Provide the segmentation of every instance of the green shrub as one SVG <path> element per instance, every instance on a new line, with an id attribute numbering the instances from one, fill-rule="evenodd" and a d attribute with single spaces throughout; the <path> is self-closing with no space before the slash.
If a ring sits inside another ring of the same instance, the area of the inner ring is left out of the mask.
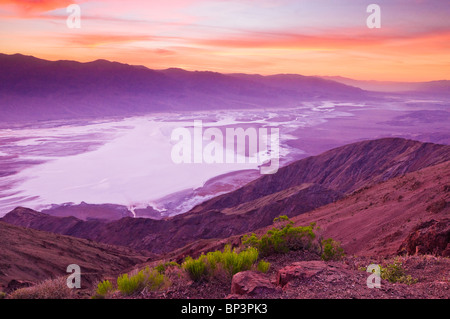
<path id="1" fill-rule="evenodd" d="M 270 263 L 263 260 L 262 260 L 258 263 L 257 268 L 257 270 L 260 272 L 265 273 L 269 270 L 270 266 Z"/>
<path id="2" fill-rule="evenodd" d="M 140 271 L 136 274 L 128 277 L 128 274 L 124 274 L 118 277 L 117 282 L 118 289 L 125 295 L 131 295 L 137 293 L 141 291 L 146 287 L 152 290 L 157 290 L 162 288 L 167 282 L 163 274 L 160 273 L 156 270 L 148 267 Z"/>
<path id="3" fill-rule="evenodd" d="M 197 281 L 198 281 L 203 278 L 206 274 L 206 264 L 205 259 L 207 258 L 203 255 L 197 259 L 194 259 L 190 256 L 186 257 L 185 261 L 182 266 L 187 272 L 192 280 Z"/>
<path id="4" fill-rule="evenodd" d="M 146 285 L 149 289 L 153 291 L 161 289 L 168 284 L 168 282 L 164 275 L 154 269 L 149 269 L 148 267 L 144 270 L 144 274 L 146 277 Z"/>
<path id="5" fill-rule="evenodd" d="M 258 259 L 259 254 L 257 249 L 253 247 L 250 247 L 238 253 L 236 249 L 231 250 L 230 246 L 226 245 L 223 251 L 219 251 L 209 252 L 205 255 L 201 255 L 198 259 L 193 259 L 188 256 L 183 264 L 183 267 L 188 273 L 192 280 L 198 281 L 207 276 L 214 277 L 218 271 L 223 270 L 227 275 L 232 276 L 239 272 L 251 269 Z"/>
<path id="6" fill-rule="evenodd" d="M 108 280 L 103 280 L 105 281 L 100 282 L 97 287 L 96 294 L 103 297 L 114 290 L 112 283 Z"/>
<path id="7" fill-rule="evenodd" d="M 220 260 L 222 266 L 231 276 L 241 271 L 250 270 L 253 264 L 257 261 L 259 253 L 257 249 L 253 247 L 250 247 L 243 251 L 237 253 L 235 249 L 232 252 L 229 246 L 226 246 L 221 256 L 221 262 Z"/>
<path id="8" fill-rule="evenodd" d="M 285 253 L 291 250 L 299 250 L 304 249 L 313 250 L 319 244 L 313 245 L 316 238 L 315 230 L 317 230 L 315 223 L 312 223 L 308 226 L 293 227 L 293 222 L 283 215 L 274 219 L 274 223 L 283 224 L 279 226 L 275 226 L 260 238 L 254 234 L 242 236 L 242 244 L 247 247 L 254 247 L 258 249 L 262 256 L 267 256 L 276 253 Z"/>
<path id="9" fill-rule="evenodd" d="M 321 258 L 326 261 L 331 260 L 339 260 L 343 258 L 345 256 L 343 248 L 340 246 L 340 242 L 336 241 L 331 238 L 322 241 L 322 249 L 323 249 L 322 253 Z"/>
<path id="10" fill-rule="evenodd" d="M 415 279 L 409 275 L 406 275 L 405 269 L 403 267 L 402 263 L 396 258 L 392 264 L 387 264 L 386 267 L 380 266 L 381 276 L 381 278 L 387 280 L 392 283 L 404 283 L 409 285 L 413 284 L 417 282 L 417 279 Z"/>
<path id="11" fill-rule="evenodd" d="M 145 278 L 143 272 L 144 271 L 140 271 L 136 274 L 131 276 L 128 276 L 128 274 L 124 274 L 118 277 L 117 281 L 118 289 L 125 295 L 131 295 L 135 293 L 143 290 L 145 286 Z"/>
<path id="12" fill-rule="evenodd" d="M 208 252 L 206 255 L 206 259 L 209 273 L 211 273 L 215 272 L 220 265 L 223 259 L 223 253 L 220 251 L 215 251 L 213 252 Z"/>

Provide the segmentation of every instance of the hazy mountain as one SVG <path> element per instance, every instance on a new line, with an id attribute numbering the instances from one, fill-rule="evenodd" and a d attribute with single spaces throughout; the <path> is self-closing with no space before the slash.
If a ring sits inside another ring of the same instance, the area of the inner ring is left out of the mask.
<path id="1" fill-rule="evenodd" d="M 385 81 L 377 81 L 371 80 L 369 81 L 359 80 L 338 76 L 321 76 L 321 78 L 338 82 L 343 84 L 360 88 L 367 91 L 388 92 L 409 92 L 434 94 L 445 95 L 450 95 L 450 81 L 446 80 L 422 82 L 407 82 Z"/>
<path id="2" fill-rule="evenodd" d="M 257 75 L 232 75 L 213 72 L 192 72 L 179 69 L 152 70 L 142 66 L 136 66 L 103 60 L 84 63 L 72 61 L 48 61 L 29 56 L 0 54 L 0 96 L 1 100 L 0 121 L 26 121 L 134 115 L 158 111 L 274 107 L 296 106 L 303 101 L 313 99 L 331 99 L 336 98 L 357 99 L 365 96 L 363 90 L 314 77 L 305 77 L 297 75 L 278 75 L 265 77 Z"/>
<path id="3" fill-rule="evenodd" d="M 131 217 L 134 215 L 126 207 L 122 205 L 110 204 L 89 204 L 82 202 L 78 205 L 70 203 L 59 205 L 53 205 L 46 209 L 42 210 L 42 213 L 53 216 L 64 217 L 74 216 L 85 221 L 94 219 L 107 220 L 115 220 L 120 219 L 124 217 Z"/>

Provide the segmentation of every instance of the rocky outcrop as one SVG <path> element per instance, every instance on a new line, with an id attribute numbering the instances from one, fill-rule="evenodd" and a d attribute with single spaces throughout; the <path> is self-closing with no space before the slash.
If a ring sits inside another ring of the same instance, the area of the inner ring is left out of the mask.
<path id="1" fill-rule="evenodd" d="M 410 255 L 421 254 L 430 254 L 447 257 L 450 257 L 450 219 L 448 219 L 437 221 L 435 219 L 422 223 L 415 227 L 413 231 L 409 234 L 400 247 L 397 254 L 406 254 Z"/>
<path id="2" fill-rule="evenodd" d="M 260 273 L 252 271 L 244 271 L 238 273 L 234 275 L 232 279 L 231 292 L 232 295 L 252 295 L 250 296 L 260 295 L 266 293 L 272 293 L 276 291 L 275 285 L 271 283 L 270 279 L 267 275 Z"/>
<path id="3" fill-rule="evenodd" d="M 322 261 L 302 261 L 300 262 L 295 262 L 279 270 L 277 276 L 277 285 L 284 286 L 289 282 L 295 279 L 308 279 L 316 275 L 326 269 L 327 265 Z"/>

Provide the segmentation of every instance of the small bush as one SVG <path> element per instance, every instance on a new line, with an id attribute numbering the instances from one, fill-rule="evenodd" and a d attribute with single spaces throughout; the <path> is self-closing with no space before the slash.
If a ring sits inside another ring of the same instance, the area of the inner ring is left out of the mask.
<path id="1" fill-rule="evenodd" d="M 226 246 L 223 253 L 219 254 L 219 261 L 224 269 L 231 276 L 241 271 L 250 270 L 253 264 L 257 261 L 259 253 L 257 249 L 252 247 L 238 253 L 237 254 L 236 250 L 231 251 L 230 247 Z"/>
<path id="2" fill-rule="evenodd" d="M 207 258 L 203 255 L 197 259 L 193 259 L 192 257 L 188 256 L 182 266 L 188 273 L 191 279 L 195 281 L 198 281 L 203 278 L 206 274 L 206 264 L 205 259 Z"/>
<path id="3" fill-rule="evenodd" d="M 327 239 L 322 241 L 323 252 L 322 253 L 321 258 L 326 261 L 331 260 L 339 260 L 343 258 L 345 256 L 343 248 L 341 248 L 340 244 L 341 243 L 330 238 Z"/>
<path id="4" fill-rule="evenodd" d="M 105 281 L 100 282 L 97 287 L 96 293 L 98 296 L 105 297 L 106 295 L 114 290 L 112 283 L 108 280 L 103 280 Z"/>
<path id="5" fill-rule="evenodd" d="M 257 268 L 257 270 L 260 272 L 265 273 L 269 270 L 270 266 L 270 263 L 268 262 L 266 262 L 262 260 L 258 263 Z"/>
<path id="6" fill-rule="evenodd" d="M 293 222 L 283 215 L 274 219 L 274 223 L 282 225 L 276 226 L 271 229 L 264 235 L 260 238 L 254 234 L 249 236 L 245 234 L 242 238 L 242 245 L 249 247 L 254 247 L 258 249 L 262 256 L 267 256 L 276 253 L 285 253 L 291 250 L 302 250 L 300 249 L 314 250 L 314 248 L 318 248 L 319 245 L 314 245 L 314 241 L 316 238 L 315 230 L 317 230 L 315 223 L 312 223 L 308 226 L 293 227 Z"/>
<path id="7" fill-rule="evenodd" d="M 152 290 L 157 290 L 162 288 L 168 283 L 165 279 L 164 275 L 158 272 L 157 270 L 148 267 L 140 271 L 136 274 L 128 277 L 128 274 L 124 274 L 118 277 L 117 282 L 118 289 L 125 295 L 131 295 L 142 291 L 146 287 Z"/>
<path id="8" fill-rule="evenodd" d="M 386 265 L 386 267 L 381 266 L 380 268 L 381 274 L 381 278 L 387 280 L 392 283 L 404 283 L 409 285 L 413 284 L 417 282 L 417 279 L 415 279 L 411 276 L 406 274 L 402 264 L 399 260 L 400 259 L 396 259 L 395 258 L 394 263 Z"/>
<path id="9" fill-rule="evenodd" d="M 146 285 L 151 291 L 159 290 L 165 287 L 168 283 L 164 275 L 158 272 L 157 270 L 153 269 L 145 268 L 147 269 L 143 271 L 146 276 Z"/>
<path id="10" fill-rule="evenodd" d="M 0 290 L 0 299 L 5 299 L 6 297 L 6 293 L 5 292 L 1 292 Z"/>
<path id="11" fill-rule="evenodd" d="M 223 270 L 227 275 L 232 276 L 239 272 L 251 269 L 258 259 L 259 254 L 257 249 L 253 247 L 250 247 L 238 253 L 236 249 L 231 250 L 230 246 L 226 245 L 223 251 L 218 251 L 210 252 L 205 255 L 201 255 L 198 259 L 193 259 L 188 256 L 183 264 L 183 268 L 187 271 L 191 279 L 195 281 L 198 281 L 207 276 L 213 277 L 217 274 L 219 270 Z"/>
<path id="12" fill-rule="evenodd" d="M 41 283 L 31 287 L 21 288 L 16 290 L 10 294 L 9 298 L 14 299 L 69 299 L 73 298 L 73 289 L 67 288 L 67 281 L 66 277 L 58 277 L 60 278 L 46 280 Z"/>
<path id="13" fill-rule="evenodd" d="M 135 293 L 139 292 L 143 290 L 145 286 L 145 278 L 143 272 L 144 271 L 140 271 L 136 274 L 131 276 L 128 276 L 128 274 L 124 274 L 118 277 L 117 281 L 118 289 L 125 295 L 131 295 Z"/>

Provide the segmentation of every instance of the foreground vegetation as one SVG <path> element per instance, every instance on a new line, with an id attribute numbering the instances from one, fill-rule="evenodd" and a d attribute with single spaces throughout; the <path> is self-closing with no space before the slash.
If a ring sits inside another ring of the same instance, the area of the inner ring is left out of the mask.
<path id="1" fill-rule="evenodd" d="M 247 247 L 256 247 L 263 257 L 278 253 L 286 253 L 290 251 L 301 250 L 307 250 L 318 253 L 323 260 L 341 260 L 344 256 L 344 250 L 340 247 L 340 243 L 330 238 L 324 239 L 318 234 L 320 230 L 316 223 L 312 223 L 308 226 L 302 226 L 294 227 L 294 223 L 287 216 L 283 215 L 274 219 L 274 226 L 265 234 L 260 237 L 253 233 L 249 236 L 245 234 L 242 238 L 242 244 Z"/>
<path id="2" fill-rule="evenodd" d="M 308 250 L 316 253 L 324 260 L 337 260 L 343 257 L 344 253 L 339 243 L 330 238 L 324 240 L 319 234 L 320 229 L 314 222 L 307 226 L 294 227 L 294 223 L 286 216 L 281 216 L 274 219 L 272 228 L 259 238 L 256 234 L 246 235 L 241 238 L 241 246 L 232 249 L 228 244 L 223 249 L 202 254 L 197 258 L 188 257 L 180 264 L 173 261 L 161 263 L 152 268 L 148 266 L 141 270 L 123 274 L 114 279 L 109 279 L 99 282 L 93 298 L 104 298 L 119 294 L 123 296 L 132 296 L 145 291 L 156 291 L 166 289 L 172 285 L 173 275 L 170 280 L 168 274 L 176 273 L 178 277 L 185 276 L 194 282 L 208 281 L 218 277 L 226 278 L 230 281 L 234 274 L 242 271 L 251 270 L 265 273 L 269 271 L 271 264 L 261 258 L 276 254 L 281 254 L 296 250 Z M 52 298 L 65 298 L 70 297 L 70 290 L 66 288 L 64 279 L 46 281 L 34 287 L 19 289 L 10 296 L 16 298 L 31 298 L 35 299 Z M 387 267 L 384 273 L 399 276 L 393 267 Z"/>
<path id="3" fill-rule="evenodd" d="M 193 259 L 188 256 L 182 266 L 188 273 L 192 280 L 197 281 L 207 277 L 213 277 L 220 273 L 224 273 L 230 277 L 237 273 L 242 271 L 254 269 L 259 271 L 266 272 L 270 265 L 269 263 L 262 261 L 258 264 L 256 264 L 259 254 L 258 250 L 256 248 L 250 247 L 239 252 L 235 249 L 231 250 L 230 246 L 226 245 L 223 251 L 208 252 L 206 255 L 201 255 L 198 259 Z"/>
<path id="4" fill-rule="evenodd" d="M 396 258 L 393 263 L 385 265 L 386 266 L 380 266 L 381 278 L 387 280 L 392 283 L 404 283 L 409 285 L 413 284 L 417 282 L 417 279 L 416 279 L 409 275 L 406 275 L 406 272 L 401 262 L 398 258 Z"/>
<path id="5" fill-rule="evenodd" d="M 124 274 L 118 277 L 115 284 L 108 280 L 103 281 L 98 284 L 94 298 L 104 298 L 118 291 L 125 296 L 130 296 L 141 292 L 145 290 L 155 291 L 167 288 L 171 285 L 171 281 L 167 278 L 166 273 L 174 268 L 188 275 L 191 280 L 196 281 L 209 280 L 217 276 L 225 276 L 230 279 L 236 273 L 247 270 L 253 270 L 263 272 L 267 272 L 270 266 L 270 263 L 258 259 L 259 255 L 257 248 L 233 249 L 227 245 L 224 249 L 204 254 L 195 259 L 189 256 L 185 260 L 181 265 L 175 262 L 170 262 L 162 263 L 153 268 L 148 267 L 140 271 L 130 275 Z M 178 273 L 179 277 L 182 274 Z"/>
<path id="6" fill-rule="evenodd" d="M 242 246 L 233 249 L 227 244 L 222 251 L 218 250 L 201 255 L 195 259 L 190 256 L 186 257 L 183 263 L 179 264 L 173 261 L 162 263 L 153 268 L 147 268 L 131 275 L 125 274 L 119 276 L 114 284 L 108 280 L 99 283 L 97 289 L 95 298 L 101 298 L 118 291 L 126 297 L 141 292 L 145 289 L 153 291 L 164 289 L 172 284 L 166 276 L 168 270 L 175 268 L 184 273 L 194 282 L 210 280 L 218 276 L 226 277 L 231 280 L 232 276 L 240 271 L 252 270 L 266 273 L 270 268 L 270 263 L 260 258 L 279 253 L 285 253 L 295 250 L 307 250 L 315 252 L 325 260 L 337 260 L 343 257 L 344 253 L 339 243 L 330 238 L 324 240 L 317 234 L 320 229 L 313 223 L 307 226 L 294 227 L 294 223 L 286 216 L 280 216 L 274 219 L 274 227 L 260 237 L 255 234 L 242 236 Z"/>

